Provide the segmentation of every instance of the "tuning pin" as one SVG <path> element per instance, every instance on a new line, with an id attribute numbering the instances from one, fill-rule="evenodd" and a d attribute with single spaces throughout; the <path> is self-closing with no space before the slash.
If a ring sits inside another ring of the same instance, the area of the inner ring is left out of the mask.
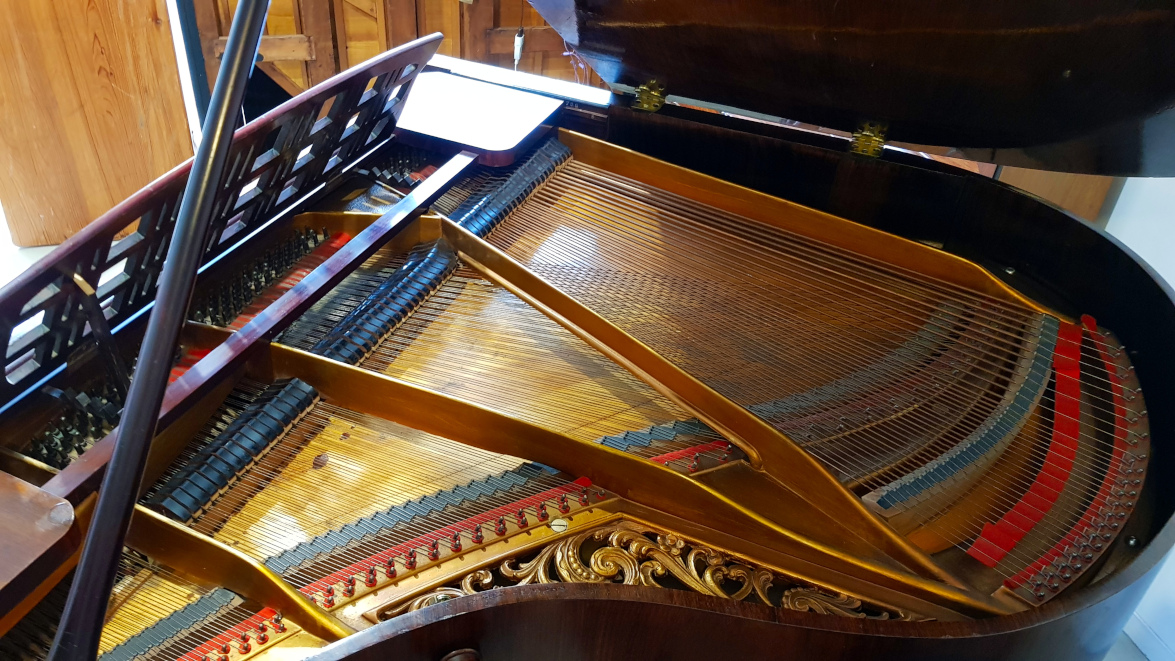
<path id="1" fill-rule="evenodd" d="M 268 634 L 263 631 L 261 631 L 256 638 L 256 640 L 259 644 L 263 644 L 267 643 L 269 639 Z"/>
<path id="2" fill-rule="evenodd" d="M 506 523 L 504 517 L 499 517 L 499 518 L 495 525 L 495 533 L 499 536 L 505 535 L 507 531 Z"/>
<path id="3" fill-rule="evenodd" d="M 324 598 L 323 603 L 323 607 L 329 609 L 335 607 L 335 599 L 333 595 L 329 595 Z"/>
<path id="4" fill-rule="evenodd" d="M 720 462 L 725 463 L 730 460 L 733 456 L 734 451 L 734 447 L 732 443 L 727 443 L 723 453 L 720 459 Z"/>
<path id="5" fill-rule="evenodd" d="M 221 645 L 220 650 L 222 654 L 226 654 L 230 653 L 231 649 L 230 643 L 226 642 Z"/>
<path id="6" fill-rule="evenodd" d="M 355 576 L 349 576 L 344 580 L 343 597 L 353 597 L 355 592 Z"/>
<path id="7" fill-rule="evenodd" d="M 416 554 L 415 548 L 406 553 L 405 565 L 407 569 L 411 570 L 415 569 L 417 565 Z"/>
<path id="8" fill-rule="evenodd" d="M 529 525 L 528 521 L 523 510 L 519 509 L 515 514 L 516 520 L 517 525 L 521 528 L 525 528 Z"/>
<path id="9" fill-rule="evenodd" d="M 324 589 L 323 594 L 327 596 L 334 596 L 335 592 L 333 585 L 329 585 Z"/>
<path id="10" fill-rule="evenodd" d="M 570 511 L 570 507 L 567 496 L 566 494 L 561 494 L 557 501 L 557 506 L 560 513 L 566 514 Z"/>
<path id="11" fill-rule="evenodd" d="M 589 504 L 589 497 L 587 489 L 584 489 L 579 492 L 578 499 L 580 504 L 585 506 Z"/>
<path id="12" fill-rule="evenodd" d="M 462 544 L 461 539 L 459 533 L 455 532 L 452 535 L 450 546 L 451 551 L 455 553 L 462 551 Z"/>
<path id="13" fill-rule="evenodd" d="M 471 540 L 473 544 L 479 544 L 483 543 L 484 539 L 483 533 L 481 525 L 474 526 L 471 536 Z"/>
<path id="14" fill-rule="evenodd" d="M 375 587 L 378 581 L 377 574 L 377 566 L 373 564 L 374 565 L 369 566 L 366 573 L 365 582 L 365 586 L 370 587 Z"/>
<path id="15" fill-rule="evenodd" d="M 241 654 L 248 653 L 251 649 L 250 638 L 247 632 L 243 632 L 240 639 L 241 641 L 238 650 Z"/>
<path id="16" fill-rule="evenodd" d="M 272 621 L 275 632 L 280 633 L 284 633 L 286 630 L 281 613 L 276 613 L 271 621 Z"/>
<path id="17" fill-rule="evenodd" d="M 391 579 L 395 578 L 397 574 L 397 570 L 395 565 L 394 558 L 389 557 L 386 562 L 385 567 L 385 573 L 387 578 Z"/>
<path id="18" fill-rule="evenodd" d="M 435 539 L 430 542 L 429 549 L 427 553 L 428 559 L 431 561 L 435 561 L 439 559 L 439 540 Z"/>

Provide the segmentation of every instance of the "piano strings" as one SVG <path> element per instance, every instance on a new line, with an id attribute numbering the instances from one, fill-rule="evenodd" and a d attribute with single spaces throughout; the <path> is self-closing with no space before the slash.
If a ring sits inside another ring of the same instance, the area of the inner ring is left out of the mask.
<path id="1" fill-rule="evenodd" d="M 1021 355 L 1036 342 L 1031 333 L 1041 325 L 1038 313 L 726 213 L 571 160 L 529 197 L 489 238 L 490 242 L 741 405 L 776 415 L 759 414 L 825 463 L 860 495 L 879 487 L 906 471 L 948 451 L 991 416 L 1015 376 Z M 1030 459 L 1011 475 L 981 479 L 969 487 L 971 494 L 987 494 L 992 513 L 963 520 L 943 518 L 963 494 L 954 491 L 931 501 L 929 515 L 958 546 L 965 547 L 992 521 L 1017 504 L 1039 470 L 1054 460 L 1048 445 L 1053 421 L 1073 417 L 1071 405 L 1058 412 L 1054 400 L 1071 401 L 1071 394 L 1057 392 L 1048 363 L 1027 370 L 1046 383 L 1032 407 L 1014 401 L 1006 407 L 1026 419 L 1012 443 L 1029 446 Z M 1090 504 L 1098 505 L 1097 487 L 1110 469 L 1116 419 L 1108 382 L 1095 353 L 1116 349 L 1087 334 L 1076 348 L 1071 338 L 1058 338 L 1058 347 L 1081 355 L 1080 446 L 1070 474 L 1083 483 L 1084 493 L 1057 501 L 1035 530 L 1061 536 Z M 767 406 L 835 381 L 849 397 L 806 408 L 798 415 Z M 1016 547 L 996 569 L 1007 578 L 1038 557 Z M 876 402 L 874 382 L 907 385 L 888 402 Z M 913 358 L 904 365 L 883 365 L 884 356 L 904 353 Z M 852 397 L 873 404 L 854 408 Z"/>

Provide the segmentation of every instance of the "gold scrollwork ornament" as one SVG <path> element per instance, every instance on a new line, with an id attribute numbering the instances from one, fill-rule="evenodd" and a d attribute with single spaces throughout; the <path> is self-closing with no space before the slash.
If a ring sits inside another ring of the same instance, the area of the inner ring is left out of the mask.
<path id="1" fill-rule="evenodd" d="M 868 615 L 861 600 L 842 594 L 831 595 L 803 586 L 786 588 L 777 604 L 769 592 L 779 578 L 783 585 L 795 583 L 764 568 L 757 568 L 714 549 L 690 542 L 672 533 L 656 531 L 630 522 L 620 522 L 573 535 L 544 547 L 534 558 L 521 563 L 514 559 L 505 560 L 498 569 L 501 578 L 513 585 L 563 583 L 617 583 L 665 588 L 659 580 L 671 577 L 688 589 L 702 594 L 741 601 L 753 594 L 764 604 L 794 610 L 846 617 L 884 619 L 915 619 L 906 613 L 875 609 L 880 615 Z M 459 587 L 443 587 L 379 613 L 381 620 L 457 597 L 493 588 L 496 580 L 490 571 L 482 569 L 464 576 Z M 596 547 L 584 561 L 585 547 Z"/>

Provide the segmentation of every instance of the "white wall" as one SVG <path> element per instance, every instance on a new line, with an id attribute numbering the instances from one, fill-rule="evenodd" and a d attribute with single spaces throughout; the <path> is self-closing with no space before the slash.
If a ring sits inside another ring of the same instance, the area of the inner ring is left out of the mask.
<path id="1" fill-rule="evenodd" d="M 1127 181 L 1115 206 L 1106 227 L 1107 231 L 1125 243 L 1151 265 L 1170 283 L 1175 283 L 1175 178 L 1166 179 L 1133 178 Z"/>
<path id="2" fill-rule="evenodd" d="M 1175 179 L 1156 179 L 1136 178 L 1128 181 L 1124 187 L 1106 227 L 1107 231 L 1122 241 L 1144 259 L 1170 283 L 1175 284 Z M 1161 572 L 1126 627 L 1126 632 L 1150 661 L 1175 661 L 1175 560 L 1168 558 Z"/>

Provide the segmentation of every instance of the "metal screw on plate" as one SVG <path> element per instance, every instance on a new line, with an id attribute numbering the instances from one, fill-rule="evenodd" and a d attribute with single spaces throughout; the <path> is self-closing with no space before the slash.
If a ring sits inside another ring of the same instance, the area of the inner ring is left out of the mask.
<path id="1" fill-rule="evenodd" d="M 550 521 L 549 525 L 551 529 L 555 532 L 560 533 L 566 531 L 569 526 L 569 522 L 561 518 L 557 518 Z"/>
<path id="2" fill-rule="evenodd" d="M 1005 268 L 1005 273 L 1009 275 L 1013 275 L 1015 272 L 1015 268 L 1010 266 L 1009 266 Z"/>
<path id="3" fill-rule="evenodd" d="M 1132 548 L 1136 548 L 1139 544 L 1138 538 L 1134 536 L 1129 536 L 1126 541 L 1128 547 Z"/>

